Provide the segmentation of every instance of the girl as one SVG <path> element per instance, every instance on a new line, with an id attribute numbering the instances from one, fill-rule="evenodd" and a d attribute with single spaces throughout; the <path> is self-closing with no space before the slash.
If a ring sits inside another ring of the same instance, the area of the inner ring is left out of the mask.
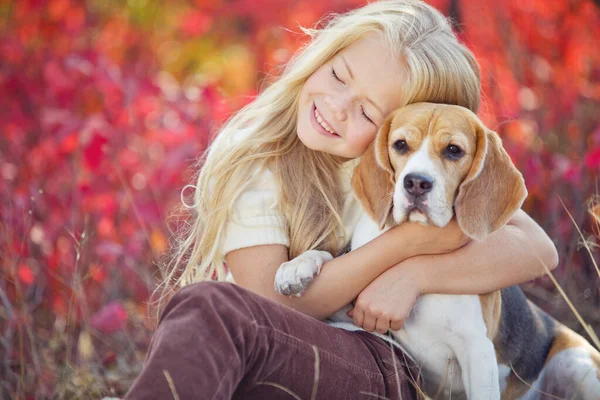
<path id="1" fill-rule="evenodd" d="M 416 397 L 404 353 L 368 332 L 337 329 L 320 321 L 355 299 L 354 322 L 367 331 L 398 329 L 420 293 L 485 293 L 532 279 L 544 273 L 543 262 L 552 269 L 557 263 L 555 248 L 542 230 L 523 212 L 485 241 L 467 243 L 455 222 L 443 229 L 415 224 L 402 224 L 362 247 L 324 264 L 319 278 L 302 297 L 284 297 L 273 290 L 275 272 L 280 264 L 310 249 L 321 249 L 337 255 L 344 252 L 360 209 L 349 188 L 352 169 L 390 112 L 405 104 L 424 101 L 458 104 L 477 112 L 480 88 L 478 65 L 470 51 L 458 42 L 444 16 L 425 3 L 410 0 L 379 1 L 331 19 L 323 29 L 307 31 L 313 40 L 289 62 L 279 79 L 225 124 L 209 151 L 197 181 L 193 207 L 194 218 L 174 257 L 165 285 L 185 286 L 168 302 L 152 340 L 145 366 L 126 398 L 133 399 L 160 398 L 201 399 L 258 398 L 320 398 L 343 399 L 380 397 L 409 399 Z M 225 261 L 236 284 L 213 282 L 192 283 L 214 278 L 225 280 Z"/>

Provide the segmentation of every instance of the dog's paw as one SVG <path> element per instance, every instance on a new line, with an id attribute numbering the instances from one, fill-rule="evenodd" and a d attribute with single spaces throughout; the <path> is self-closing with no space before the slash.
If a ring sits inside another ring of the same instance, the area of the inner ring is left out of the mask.
<path id="1" fill-rule="evenodd" d="M 315 275 L 319 274 L 323 264 L 333 259 L 330 253 L 324 251 L 310 250 L 290 261 L 283 263 L 279 268 L 276 273 L 274 286 L 276 291 L 284 295 L 293 295 L 300 296 L 312 281 Z"/>

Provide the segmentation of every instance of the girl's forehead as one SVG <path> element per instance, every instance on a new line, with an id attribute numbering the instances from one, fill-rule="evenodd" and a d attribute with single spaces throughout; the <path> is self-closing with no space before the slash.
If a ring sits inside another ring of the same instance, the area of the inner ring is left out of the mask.
<path id="1" fill-rule="evenodd" d="M 406 74 L 400 55 L 394 55 L 388 43 L 378 35 L 372 34 L 355 41 L 337 54 L 334 61 L 350 78 L 356 89 L 370 98 L 382 111 L 386 115 L 400 106 L 402 89 Z"/>

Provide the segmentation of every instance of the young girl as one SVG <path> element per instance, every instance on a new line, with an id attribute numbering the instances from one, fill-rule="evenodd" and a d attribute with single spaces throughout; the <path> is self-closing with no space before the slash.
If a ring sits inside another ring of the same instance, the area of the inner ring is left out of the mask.
<path id="1" fill-rule="evenodd" d="M 407 223 L 394 228 L 366 245 L 326 263 L 319 277 L 301 297 L 285 297 L 274 291 L 274 275 L 280 264 L 313 248 L 343 254 L 361 209 L 350 190 L 350 177 L 357 158 L 363 154 L 390 112 L 411 102 L 424 101 L 458 104 L 477 112 L 480 91 L 479 70 L 472 53 L 457 40 L 445 18 L 433 8 L 416 0 L 379 1 L 331 19 L 323 29 L 307 31 L 313 40 L 291 60 L 278 80 L 226 123 L 210 149 L 197 179 L 190 230 L 180 243 L 165 284 L 183 286 L 166 305 L 151 344 L 144 368 L 126 397 L 130 399 L 169 398 L 189 399 L 270 398 L 416 398 L 405 353 L 366 331 L 344 331 L 320 321 L 357 298 L 352 315 L 356 325 L 368 331 L 399 329 L 420 293 L 482 294 L 543 275 L 544 263 L 552 269 L 557 263 L 555 248 L 545 234 L 524 212 L 517 213 L 511 222 L 484 241 L 467 243 L 455 222 L 443 229 Z M 225 261 L 236 284 L 205 281 L 212 278 L 226 279 Z"/>

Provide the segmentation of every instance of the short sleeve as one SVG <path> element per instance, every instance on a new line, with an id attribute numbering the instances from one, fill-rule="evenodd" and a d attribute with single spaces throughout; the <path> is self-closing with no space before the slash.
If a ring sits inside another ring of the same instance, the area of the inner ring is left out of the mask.
<path id="1" fill-rule="evenodd" d="M 235 203 L 233 209 L 233 214 L 225 226 L 225 235 L 221 248 L 223 254 L 238 249 L 260 245 L 279 244 L 289 247 L 289 236 L 285 217 L 280 211 L 278 205 L 278 188 L 274 177 L 271 171 L 265 168 L 258 171 L 249 187 L 243 191 Z"/>

